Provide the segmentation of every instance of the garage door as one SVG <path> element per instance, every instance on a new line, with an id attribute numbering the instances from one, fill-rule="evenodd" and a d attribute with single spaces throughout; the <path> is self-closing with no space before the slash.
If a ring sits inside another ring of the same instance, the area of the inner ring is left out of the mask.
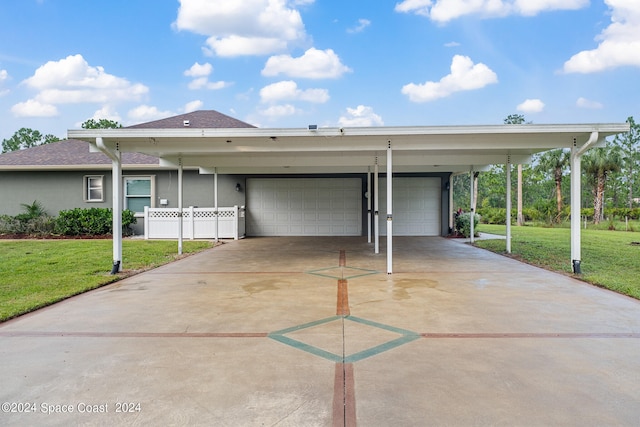
<path id="1" fill-rule="evenodd" d="M 441 235 L 440 214 L 441 197 L 440 178 L 409 177 L 395 177 L 393 181 L 393 235 L 404 236 L 437 236 Z M 386 235 L 386 179 L 380 179 L 379 184 L 380 199 L 379 203 L 380 235 Z"/>
<path id="2" fill-rule="evenodd" d="M 273 178 L 249 178 L 247 182 L 247 215 L 246 219 L 247 235 L 252 236 L 359 236 L 362 232 L 362 180 L 357 178 Z"/>

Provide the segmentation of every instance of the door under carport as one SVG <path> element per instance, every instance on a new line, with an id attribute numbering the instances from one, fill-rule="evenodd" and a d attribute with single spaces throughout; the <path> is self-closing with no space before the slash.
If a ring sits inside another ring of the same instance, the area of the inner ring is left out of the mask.
<path id="1" fill-rule="evenodd" d="M 247 213 L 246 224 L 248 236 L 360 236 L 362 232 L 362 178 L 248 178 L 246 182 L 247 200 Z"/>

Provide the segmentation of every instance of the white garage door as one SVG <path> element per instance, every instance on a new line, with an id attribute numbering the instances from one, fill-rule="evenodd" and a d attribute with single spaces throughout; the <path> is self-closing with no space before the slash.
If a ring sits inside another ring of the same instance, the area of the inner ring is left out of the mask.
<path id="1" fill-rule="evenodd" d="M 409 177 L 393 177 L 393 235 L 404 236 L 439 236 L 441 232 L 440 217 L 441 193 L 440 186 L 441 178 Z M 386 179 L 379 179 L 379 186 L 380 197 L 379 206 L 380 235 L 386 235 Z"/>
<path id="2" fill-rule="evenodd" d="M 246 219 L 247 235 L 252 236 L 359 236 L 362 232 L 362 180 L 357 178 L 273 178 L 249 178 L 246 185 L 247 191 L 247 215 Z"/>

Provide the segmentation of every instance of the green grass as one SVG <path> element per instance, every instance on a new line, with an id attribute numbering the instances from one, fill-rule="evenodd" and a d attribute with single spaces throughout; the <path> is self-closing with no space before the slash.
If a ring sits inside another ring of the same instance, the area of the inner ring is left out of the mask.
<path id="1" fill-rule="evenodd" d="M 581 280 L 636 298 L 640 300 L 640 247 L 631 243 L 640 241 L 640 234 L 631 232 L 586 229 L 582 231 Z M 555 271 L 572 274 L 571 261 L 570 230 L 565 228 L 518 227 L 512 226 L 512 256 L 525 262 Z M 477 246 L 499 253 L 506 253 L 506 244 L 504 240 L 487 240 L 476 242 Z M 477 229 L 481 232 L 506 235 L 505 226 L 480 224 Z"/>
<path id="2" fill-rule="evenodd" d="M 112 240 L 6 240 L 0 242 L 0 322 L 51 304 L 69 297 L 118 280 L 137 271 L 156 267 L 176 259 L 177 255 L 177 241 L 159 241 L 127 240 L 123 241 L 123 265 L 125 269 L 121 274 L 110 275 L 112 260 Z M 183 254 L 192 253 L 213 246 L 209 241 L 189 241 L 183 243 Z"/>
<path id="3" fill-rule="evenodd" d="M 614 220 L 606 220 L 596 225 L 589 221 L 586 224 L 588 230 L 606 230 L 636 232 L 640 231 L 640 220 L 631 220 L 627 221 L 616 219 Z M 558 224 L 554 224 L 552 228 L 570 228 L 570 221 L 564 221 Z M 540 222 L 538 223 L 529 223 L 525 224 L 539 227 L 548 228 L 550 223 L 544 223 Z M 584 229 L 584 222 L 581 222 L 581 225 Z"/>

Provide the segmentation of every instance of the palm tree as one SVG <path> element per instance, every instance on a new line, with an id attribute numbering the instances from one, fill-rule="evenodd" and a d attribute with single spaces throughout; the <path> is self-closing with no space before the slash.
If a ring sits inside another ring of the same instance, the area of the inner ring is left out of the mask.
<path id="1" fill-rule="evenodd" d="M 640 147 L 640 123 L 636 123 L 632 115 L 626 119 L 630 126 L 630 130 L 628 133 L 616 135 L 613 141 L 621 150 L 625 167 L 627 191 L 627 207 L 632 209 L 633 205 L 634 177 L 640 156 L 638 150 Z"/>
<path id="2" fill-rule="evenodd" d="M 23 209 L 25 217 L 29 219 L 33 219 L 44 216 L 47 216 L 47 213 L 44 207 L 40 202 L 36 200 L 31 204 L 26 204 L 24 203 L 20 205 Z"/>
<path id="3" fill-rule="evenodd" d="M 569 162 L 571 153 L 563 149 L 554 149 L 556 150 L 551 150 L 544 153 L 538 158 L 538 169 L 545 172 L 552 171 L 555 183 L 556 202 L 557 214 L 556 221 L 559 222 L 563 203 L 562 194 L 562 187 L 563 173 Z"/>
<path id="4" fill-rule="evenodd" d="M 612 172 L 619 172 L 622 162 L 622 157 L 619 147 L 612 146 L 602 147 L 592 149 L 583 156 L 582 163 L 584 171 L 589 175 L 593 187 L 594 201 L 594 224 L 599 224 L 604 218 L 604 195 L 607 177 Z"/>

